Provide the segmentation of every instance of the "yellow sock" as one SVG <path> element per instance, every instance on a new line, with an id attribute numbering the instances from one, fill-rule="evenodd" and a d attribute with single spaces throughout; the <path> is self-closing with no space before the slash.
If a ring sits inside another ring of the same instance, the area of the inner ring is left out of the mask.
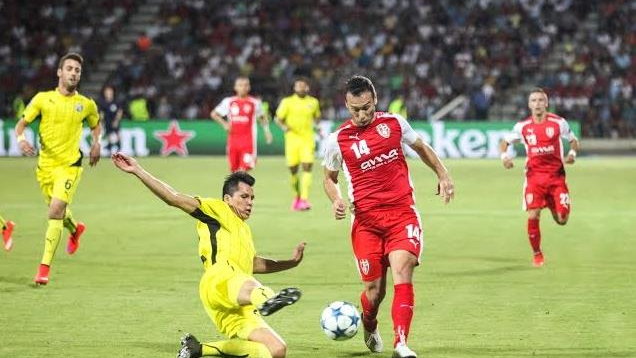
<path id="1" fill-rule="evenodd" d="M 267 300 L 275 295 L 274 291 L 268 287 L 262 286 L 256 288 L 251 292 L 250 296 L 251 304 L 257 307 L 259 307 Z"/>
<path id="2" fill-rule="evenodd" d="M 295 197 L 299 197 L 300 195 L 299 181 L 299 177 L 297 173 L 295 174 L 291 174 L 291 180 L 290 180 L 293 192 Z"/>
<path id="3" fill-rule="evenodd" d="M 239 357 L 262 358 L 273 358 L 268 348 L 262 343 L 238 339 L 202 343 L 202 355 L 207 356 L 228 357 L 226 356 Z"/>
<path id="4" fill-rule="evenodd" d="M 56 251 L 61 238 L 63 227 L 63 220 L 55 219 L 49 219 L 45 239 L 45 247 L 44 252 L 41 263 L 50 266 Z"/>
<path id="5" fill-rule="evenodd" d="M 4 220 L 2 216 L 0 216 L 0 228 L 4 228 L 5 226 L 6 221 Z"/>
<path id="6" fill-rule="evenodd" d="M 72 215 L 72 213 L 69 207 L 67 205 L 63 222 L 64 226 L 70 233 L 74 233 L 76 229 L 77 225 Z"/>
<path id="7" fill-rule="evenodd" d="M 310 172 L 303 172 L 302 175 L 302 179 L 300 185 L 300 198 L 306 200 L 307 200 L 309 195 L 309 191 L 312 181 L 312 173 Z"/>

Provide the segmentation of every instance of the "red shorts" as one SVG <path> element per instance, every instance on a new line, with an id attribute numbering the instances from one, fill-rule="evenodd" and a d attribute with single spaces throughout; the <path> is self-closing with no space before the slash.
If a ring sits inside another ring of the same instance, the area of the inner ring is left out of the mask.
<path id="1" fill-rule="evenodd" d="M 423 236 L 419 214 L 415 208 L 407 206 L 386 210 L 377 210 L 369 212 L 355 214 L 351 232 L 352 245 L 360 275 L 363 281 L 373 281 L 383 276 L 389 266 L 388 255 L 391 251 L 404 250 L 410 252 L 419 259 L 423 244 Z"/>
<path id="2" fill-rule="evenodd" d="M 571 209 L 571 205 L 568 188 L 564 176 L 536 175 L 527 178 L 524 187 L 524 200 L 523 202 L 525 210 L 534 209 L 541 209 L 547 207 L 552 211 L 556 212 L 564 216 L 569 214 Z"/>
<path id="3" fill-rule="evenodd" d="M 253 146 L 240 146 L 236 145 L 228 144 L 227 149 L 228 159 L 231 171 L 234 172 L 240 170 L 247 171 L 252 169 L 255 167 L 256 159 L 256 154 Z"/>

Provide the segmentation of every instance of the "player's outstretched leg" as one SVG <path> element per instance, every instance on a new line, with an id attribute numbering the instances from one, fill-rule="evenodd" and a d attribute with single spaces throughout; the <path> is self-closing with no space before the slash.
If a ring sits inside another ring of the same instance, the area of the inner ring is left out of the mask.
<path id="1" fill-rule="evenodd" d="M 181 346 L 179 351 L 176 357 L 179 358 L 197 358 L 202 356 L 202 346 L 200 342 L 191 334 L 188 333 L 182 337 L 180 342 Z"/>
<path id="2" fill-rule="evenodd" d="M 15 226 L 15 223 L 12 221 L 6 221 L 2 226 L 2 233 L 4 248 L 6 251 L 10 251 L 13 245 L 12 233 Z"/>
<path id="3" fill-rule="evenodd" d="M 287 306 L 296 303 L 300 299 L 301 295 L 301 291 L 296 288 L 285 288 L 279 292 L 279 293 L 265 301 L 258 309 L 262 316 L 266 316 L 270 315 Z"/>
<path id="4" fill-rule="evenodd" d="M 377 312 L 378 314 L 378 305 L 373 305 L 366 295 L 366 291 L 362 291 L 361 295 L 362 319 L 364 331 L 364 340 L 365 344 L 371 352 L 379 353 L 383 351 L 383 342 L 378 329 Z"/>

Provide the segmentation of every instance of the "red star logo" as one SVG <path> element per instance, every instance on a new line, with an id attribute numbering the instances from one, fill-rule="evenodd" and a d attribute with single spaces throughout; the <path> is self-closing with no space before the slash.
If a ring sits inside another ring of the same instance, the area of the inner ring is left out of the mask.
<path id="1" fill-rule="evenodd" d="M 171 121 L 167 130 L 165 131 L 154 131 L 154 137 L 161 141 L 162 145 L 160 153 L 162 156 L 166 156 L 175 151 L 179 156 L 186 156 L 188 153 L 186 142 L 196 135 L 194 131 L 182 131 L 177 121 Z"/>

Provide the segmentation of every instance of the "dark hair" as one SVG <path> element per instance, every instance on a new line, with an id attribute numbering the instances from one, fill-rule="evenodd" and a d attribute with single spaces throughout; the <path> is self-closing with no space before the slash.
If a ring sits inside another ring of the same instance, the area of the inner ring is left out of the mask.
<path id="1" fill-rule="evenodd" d="M 303 82 L 308 86 L 312 85 L 311 84 L 309 78 L 304 76 L 299 76 L 295 78 L 294 83 L 295 84 L 297 82 Z"/>
<path id="2" fill-rule="evenodd" d="M 345 93 L 350 93 L 355 96 L 358 96 L 363 93 L 368 91 L 372 93 L 373 97 L 376 98 L 376 91 L 374 86 L 370 79 L 366 77 L 359 75 L 354 75 L 346 81 L 345 88 Z"/>
<path id="3" fill-rule="evenodd" d="M 255 182 L 255 178 L 246 172 L 242 171 L 237 171 L 227 176 L 224 182 L 222 192 L 222 196 L 226 195 L 226 194 L 231 196 L 238 190 L 238 186 L 240 182 L 242 182 L 250 186 L 254 186 Z"/>
<path id="4" fill-rule="evenodd" d="M 534 87 L 529 93 L 529 95 L 533 93 L 541 93 L 548 97 L 548 95 L 546 91 L 543 88 L 539 87 Z"/>
<path id="5" fill-rule="evenodd" d="M 83 65 L 83 57 L 79 54 L 74 52 L 70 52 L 65 55 L 59 60 L 58 67 L 61 70 L 63 66 L 65 61 L 69 59 L 75 60 L 75 61 L 79 62 L 80 65 Z"/>

